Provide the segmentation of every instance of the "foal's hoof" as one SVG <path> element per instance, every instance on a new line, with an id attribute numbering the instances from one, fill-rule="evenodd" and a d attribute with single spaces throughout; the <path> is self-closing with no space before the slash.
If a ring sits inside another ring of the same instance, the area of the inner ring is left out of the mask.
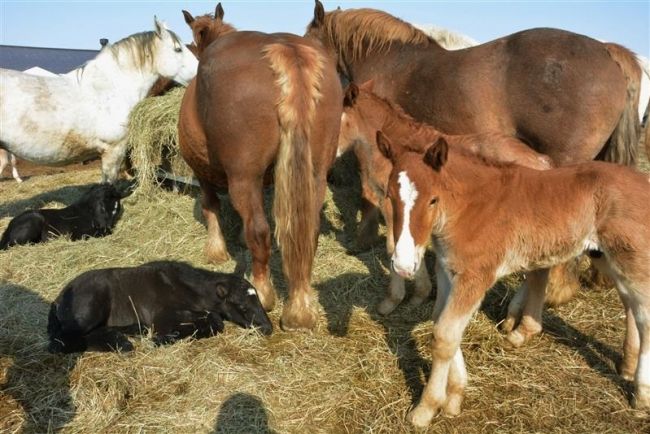
<path id="1" fill-rule="evenodd" d="M 616 367 L 617 372 L 624 380 L 632 382 L 635 380 L 636 366 L 634 367 L 625 366 L 625 365 L 624 361 L 619 362 Z"/>
<path id="2" fill-rule="evenodd" d="M 408 304 L 408 306 L 412 308 L 417 307 L 423 304 L 426 299 L 426 297 L 419 296 L 415 295 L 414 295 L 409 299 Z"/>
<path id="3" fill-rule="evenodd" d="M 638 390 L 632 400 L 632 407 L 637 410 L 646 412 L 650 411 L 650 387 L 647 387 L 646 393 L 642 395 Z"/>
<path id="4" fill-rule="evenodd" d="M 452 417 L 459 416 L 461 412 L 461 409 L 463 398 L 462 394 L 452 393 L 454 394 L 449 394 L 446 402 L 443 408 L 443 413 L 447 416 Z"/>
<path id="5" fill-rule="evenodd" d="M 407 415 L 407 419 L 410 423 L 416 427 L 423 428 L 427 427 L 431 422 L 436 413 L 436 409 L 419 405 L 414 409 Z"/>

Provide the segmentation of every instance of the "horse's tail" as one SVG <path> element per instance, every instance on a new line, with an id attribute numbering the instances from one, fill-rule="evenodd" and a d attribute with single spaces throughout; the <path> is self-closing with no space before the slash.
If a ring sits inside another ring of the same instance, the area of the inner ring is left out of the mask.
<path id="1" fill-rule="evenodd" d="M 274 43 L 266 46 L 263 51 L 266 58 L 277 77 L 276 83 L 280 89 L 280 97 L 277 108 L 280 130 L 280 143 L 275 166 L 275 195 L 273 205 L 273 210 L 275 221 L 275 236 L 282 253 L 283 269 L 290 282 L 301 283 L 309 282 L 316 245 L 316 221 L 315 184 L 310 143 L 310 134 L 316 110 L 316 106 L 321 97 L 320 88 L 323 76 L 324 60 L 318 51 L 311 47 L 294 43 Z"/>
<path id="2" fill-rule="evenodd" d="M 640 123 L 638 115 L 641 75 L 641 69 L 634 53 L 621 45 L 606 42 L 605 47 L 614 61 L 619 65 L 625 77 L 627 84 L 626 99 L 625 106 L 617 125 L 605 146 L 597 158 L 606 161 L 627 165 L 632 165 L 636 164 L 638 143 L 640 132 Z"/>

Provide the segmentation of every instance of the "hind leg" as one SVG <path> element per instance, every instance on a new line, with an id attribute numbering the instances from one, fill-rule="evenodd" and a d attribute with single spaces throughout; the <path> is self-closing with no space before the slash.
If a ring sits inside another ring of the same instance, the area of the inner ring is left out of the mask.
<path id="1" fill-rule="evenodd" d="M 102 182 L 107 182 L 114 183 L 118 178 L 119 172 L 127 151 L 127 140 L 122 140 L 124 141 L 111 145 L 104 145 L 100 147 L 104 149 L 101 155 L 102 175 Z"/>
<path id="2" fill-rule="evenodd" d="M 220 205 L 219 199 L 214 189 L 205 181 L 199 180 L 201 188 L 201 199 L 202 213 L 206 221 L 208 232 L 206 243 L 204 249 L 204 253 L 208 261 L 217 264 L 230 260 L 225 241 L 220 226 L 218 216 Z"/>
<path id="3" fill-rule="evenodd" d="M 229 181 L 229 192 L 232 204 L 239 214 L 243 221 L 246 244 L 252 255 L 252 282 L 257 290 L 262 305 L 266 311 L 272 310 L 275 304 L 275 291 L 270 279 L 270 267 L 269 262 L 271 251 L 271 244 L 270 229 L 264 212 L 262 190 L 263 186 L 261 178 L 253 180 L 238 178 Z"/>
<path id="4" fill-rule="evenodd" d="M 133 346 L 126 336 L 117 329 L 109 327 L 101 327 L 84 334 L 66 333 L 51 339 L 48 350 L 53 353 L 63 353 L 67 354 L 71 353 L 87 351 L 93 351 L 106 352 L 119 350 L 123 352 L 129 352 L 133 350 Z"/>
<path id="5" fill-rule="evenodd" d="M 363 251 L 368 249 L 378 241 L 379 215 L 379 209 L 372 204 L 369 200 L 362 196 L 361 217 L 357 233 L 356 244 L 357 248 Z"/>

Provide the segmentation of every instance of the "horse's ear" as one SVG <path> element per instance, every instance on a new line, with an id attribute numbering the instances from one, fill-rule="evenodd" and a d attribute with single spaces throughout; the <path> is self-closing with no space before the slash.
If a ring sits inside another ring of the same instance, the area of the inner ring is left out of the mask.
<path id="1" fill-rule="evenodd" d="M 182 10 L 183 15 L 186 23 L 191 26 L 191 25 L 194 21 L 194 17 L 187 11 L 186 10 Z"/>
<path id="2" fill-rule="evenodd" d="M 163 33 L 163 31 L 167 30 L 167 28 L 164 22 L 158 20 L 158 19 L 155 15 L 154 18 L 155 32 L 157 36 L 162 37 Z"/>
<path id="3" fill-rule="evenodd" d="M 312 24 L 313 25 L 318 27 L 322 25 L 324 23 L 325 11 L 323 5 L 319 0 L 315 0 L 314 17 Z"/>
<path id="4" fill-rule="evenodd" d="M 219 2 L 216 7 L 215 12 L 215 20 L 222 20 L 224 16 L 224 11 L 222 6 L 220 2 Z"/>
<path id="5" fill-rule="evenodd" d="M 380 129 L 376 134 L 376 142 L 380 152 L 386 158 L 392 161 L 394 161 L 395 156 L 393 150 L 393 146 L 390 140 L 385 135 Z"/>
<path id="6" fill-rule="evenodd" d="M 219 297 L 223 299 L 227 297 L 228 293 L 228 289 L 223 284 L 219 283 L 218 283 L 216 287 L 216 292 Z"/>
<path id="7" fill-rule="evenodd" d="M 351 82 L 346 89 L 345 95 L 344 98 L 344 106 L 347 107 L 351 107 L 355 104 L 357 97 L 359 93 L 359 88 L 355 83 Z"/>
<path id="8" fill-rule="evenodd" d="M 448 156 L 448 150 L 449 146 L 447 142 L 443 137 L 439 137 L 437 141 L 432 144 L 427 150 L 424 155 L 423 159 L 425 163 L 431 167 L 436 171 L 440 171 L 441 167 L 446 163 Z"/>
<path id="9" fill-rule="evenodd" d="M 374 79 L 370 79 L 360 85 L 359 88 L 365 91 L 369 92 L 373 92 L 374 88 Z"/>

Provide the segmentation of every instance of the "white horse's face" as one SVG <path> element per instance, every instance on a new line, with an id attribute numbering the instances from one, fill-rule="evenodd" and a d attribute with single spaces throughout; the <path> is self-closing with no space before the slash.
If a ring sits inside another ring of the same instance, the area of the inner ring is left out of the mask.
<path id="1" fill-rule="evenodd" d="M 188 50 L 186 46 L 166 28 L 165 24 L 160 22 L 156 18 L 155 23 L 155 32 L 158 37 L 157 44 L 157 54 L 156 52 L 154 67 L 157 73 L 164 77 L 169 78 L 183 85 L 187 85 L 192 78 L 196 75 L 198 65 L 198 61 L 192 52 Z"/>

